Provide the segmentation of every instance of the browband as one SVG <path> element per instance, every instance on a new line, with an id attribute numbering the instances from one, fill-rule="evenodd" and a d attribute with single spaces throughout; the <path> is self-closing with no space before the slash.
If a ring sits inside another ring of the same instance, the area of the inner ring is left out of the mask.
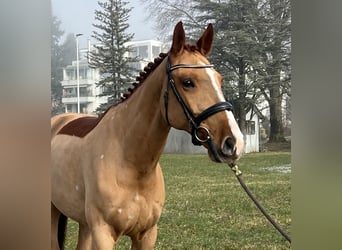
<path id="1" fill-rule="evenodd" d="M 201 65 L 194 65 L 182 64 L 178 64 L 176 65 L 175 65 L 169 68 L 169 72 L 170 72 L 176 69 L 181 68 L 210 68 L 215 66 L 213 64 Z"/>

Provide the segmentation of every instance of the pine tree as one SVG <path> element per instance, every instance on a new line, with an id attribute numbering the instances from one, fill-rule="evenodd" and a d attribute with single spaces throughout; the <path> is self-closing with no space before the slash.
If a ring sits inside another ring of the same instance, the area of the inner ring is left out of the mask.
<path id="1" fill-rule="evenodd" d="M 129 14 L 132 9 L 127 7 L 128 2 L 126 2 L 119 0 L 109 0 L 102 2 L 98 2 L 100 10 L 95 10 L 95 20 L 98 22 L 92 25 L 98 30 L 93 32 L 92 37 L 96 39 L 98 43 L 94 45 L 95 50 L 91 52 L 89 56 L 90 62 L 90 67 L 99 68 L 101 79 L 96 85 L 101 88 L 102 92 L 101 96 L 108 96 L 108 102 L 97 108 L 96 112 L 101 113 L 120 100 L 121 95 L 133 79 L 134 70 L 130 65 L 138 59 L 127 57 L 127 55 L 130 51 L 130 48 L 124 45 L 127 42 L 131 41 L 134 35 L 126 32 L 129 26 L 128 22 Z"/>
<path id="2" fill-rule="evenodd" d="M 63 62 L 63 66 L 71 65 L 73 60 L 74 61 L 75 61 L 77 56 L 76 45 L 75 33 L 68 33 L 66 36 L 64 41 L 62 45 L 62 52 Z"/>

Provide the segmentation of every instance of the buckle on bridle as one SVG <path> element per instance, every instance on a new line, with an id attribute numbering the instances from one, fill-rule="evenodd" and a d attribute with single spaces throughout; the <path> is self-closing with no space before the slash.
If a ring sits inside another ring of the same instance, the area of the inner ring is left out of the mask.
<path id="1" fill-rule="evenodd" d="M 207 142 L 210 138 L 210 133 L 208 129 L 206 127 L 202 126 L 198 126 L 197 128 L 194 128 L 193 134 L 195 138 L 199 143 L 199 144 Z"/>

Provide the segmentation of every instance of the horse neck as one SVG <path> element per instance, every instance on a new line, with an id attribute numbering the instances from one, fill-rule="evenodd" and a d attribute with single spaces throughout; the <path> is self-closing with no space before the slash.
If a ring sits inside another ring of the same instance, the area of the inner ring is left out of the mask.
<path id="1" fill-rule="evenodd" d="M 106 145 L 113 145 L 112 141 L 114 140 L 118 142 L 123 159 L 128 159 L 132 166 L 138 166 L 140 172 L 146 172 L 150 169 L 155 167 L 163 151 L 170 128 L 162 115 L 160 107 L 160 101 L 163 84 L 166 80 L 165 69 L 165 59 L 149 76 L 139 88 L 125 101 L 109 110 L 99 125 L 105 127 L 106 134 L 104 138 L 109 143 Z"/>

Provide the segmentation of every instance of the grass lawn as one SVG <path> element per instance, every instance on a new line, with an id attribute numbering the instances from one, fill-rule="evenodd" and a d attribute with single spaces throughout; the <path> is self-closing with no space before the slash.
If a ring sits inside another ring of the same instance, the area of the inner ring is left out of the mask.
<path id="1" fill-rule="evenodd" d="M 250 200 L 227 165 L 211 162 L 207 155 L 191 155 L 165 154 L 160 160 L 164 175 L 166 186 L 166 200 L 162 215 L 158 225 L 158 237 L 155 249 L 234 249 L 238 250 L 245 249 L 290 249 L 290 245 L 273 227 Z M 243 174 L 245 182 L 266 209 L 285 230 L 290 233 L 291 225 L 291 196 L 290 173 L 279 172 L 273 167 L 290 164 L 291 158 L 290 152 L 268 152 L 247 154 L 243 156 L 238 165 Z M 77 224 L 71 220 L 68 225 L 68 231 L 65 249 L 75 249 L 77 238 Z M 124 237 L 119 240 L 116 249 L 130 249 L 129 238 Z"/>

